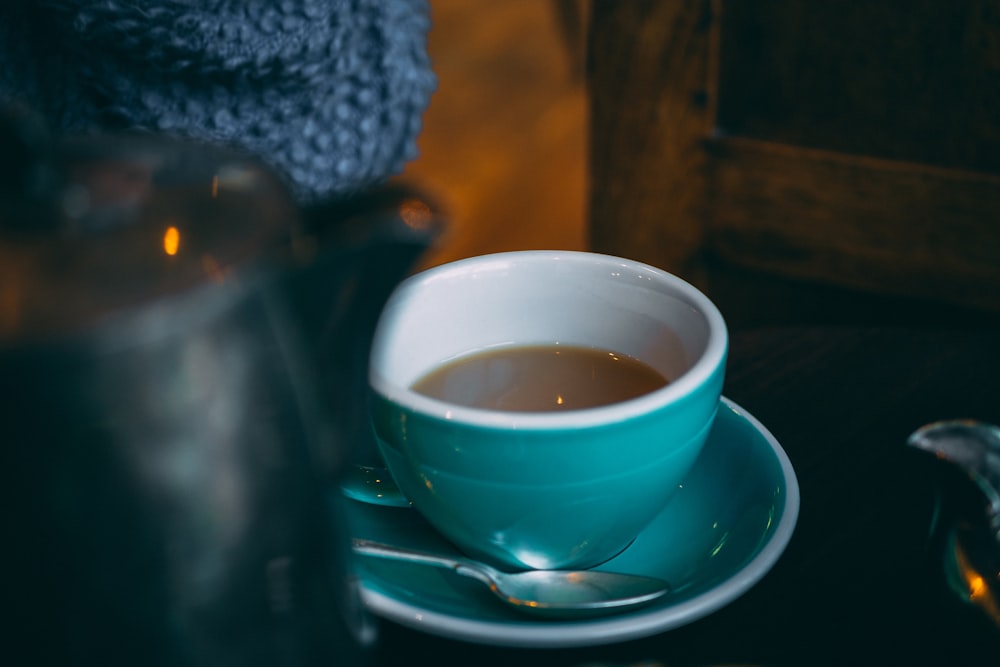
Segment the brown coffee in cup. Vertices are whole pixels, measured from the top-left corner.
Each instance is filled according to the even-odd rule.
[[[413,391],[456,405],[494,410],[526,412],[573,410],[602,406],[634,398],[663,387],[669,380],[649,366],[629,356],[595,348],[565,345],[533,345],[529,346],[507,346],[469,354],[442,365],[417,380],[412,386]]]

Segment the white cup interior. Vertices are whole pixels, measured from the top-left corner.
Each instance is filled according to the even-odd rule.
[[[702,382],[725,354],[726,342],[725,326],[715,306],[694,287],[672,275],[641,263],[594,253],[527,251],[483,256],[434,268],[403,282],[390,299],[380,321],[373,346],[370,378],[375,389],[410,407],[432,411],[448,408],[408,390],[411,385],[436,367],[467,354],[499,346],[553,344],[591,347],[628,355],[650,365],[671,381],[653,397],[659,401],[669,400]],[[537,414],[533,419],[557,421],[568,413]],[[475,421],[484,417],[468,413],[490,411],[463,409],[463,418]],[[584,412],[605,412],[604,407]],[[571,417],[579,421],[583,415],[576,413]]]

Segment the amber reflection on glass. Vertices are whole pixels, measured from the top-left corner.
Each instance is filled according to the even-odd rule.
[[[177,227],[173,226],[169,226],[166,230],[163,237],[163,248],[165,253],[170,256],[173,256],[177,254],[179,250],[180,240],[180,233]]]
[[[996,573],[996,578],[992,583],[988,580],[973,566],[964,548],[960,545],[956,545],[955,554],[955,562],[966,587],[969,602],[977,606],[991,618],[995,624],[1000,625],[1000,600],[998,600],[997,592],[1000,588],[1000,573]]]
[[[433,216],[429,205],[425,202],[419,199],[407,199],[402,202],[399,207],[399,212],[402,219],[407,226],[416,230],[423,230],[430,226]]]

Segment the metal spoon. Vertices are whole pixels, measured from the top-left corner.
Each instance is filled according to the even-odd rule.
[[[363,555],[431,565],[453,570],[457,574],[484,582],[498,598],[522,612],[557,617],[585,616],[619,611],[625,608],[648,603],[666,594],[670,589],[665,581],[645,576],[589,570],[534,570],[512,573],[504,573],[488,565],[465,558],[446,556],[359,539],[353,539],[353,552]]]

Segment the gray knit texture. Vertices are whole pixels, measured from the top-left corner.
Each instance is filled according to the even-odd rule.
[[[306,203],[372,186],[399,172],[416,154],[422,115],[436,86],[425,44],[430,21],[426,0],[18,0],[0,2],[0,102],[18,101],[36,109],[55,131],[71,133],[128,129],[156,131],[237,145],[267,160],[288,178],[297,198]]]

